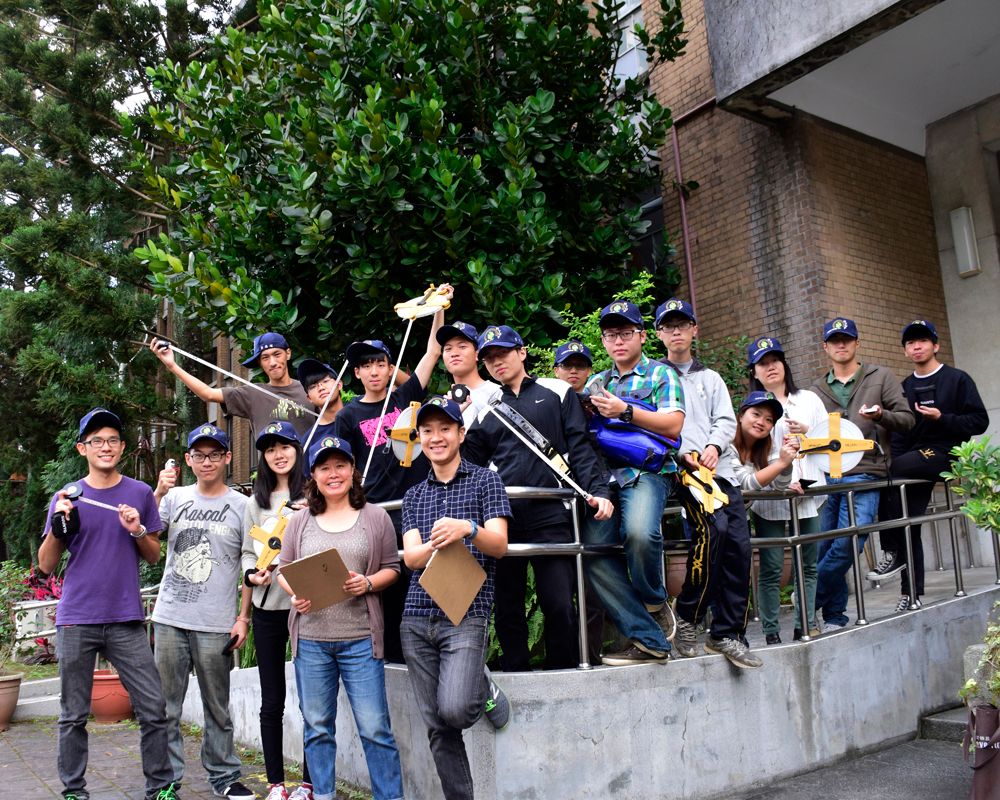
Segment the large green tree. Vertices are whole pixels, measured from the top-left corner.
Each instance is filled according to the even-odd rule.
[[[79,459],[72,447],[76,419],[90,407],[104,404],[118,411],[129,425],[131,450],[125,469],[135,474],[142,451],[136,447],[151,418],[161,410],[154,393],[154,359],[147,353],[134,360],[142,327],[150,325],[160,301],[149,293],[145,271],[127,253],[135,239],[164,222],[166,209],[142,189],[142,181],[131,175],[133,143],[140,142],[152,153],[164,152],[154,129],[141,121],[152,88],[146,72],[167,57],[185,63],[208,30],[214,11],[174,0],[165,4],[137,0],[1,0],[0,5],[0,185],[4,194],[0,209],[0,400],[6,433],[0,437],[0,520],[5,548],[23,561],[36,546],[50,491],[80,471]]]
[[[391,306],[434,281],[456,284],[458,314],[474,322],[503,321],[516,326],[541,345],[562,331],[560,316],[569,303],[589,308],[629,284],[630,250],[645,226],[635,197],[657,181],[655,163],[646,156],[663,142],[671,118],[642,81],[618,82],[613,73],[619,46],[618,9],[614,1],[542,0],[529,4],[495,0],[290,0],[275,5],[260,3],[259,32],[227,31],[209,59],[188,64],[167,63],[150,73],[163,101],[149,111],[151,123],[173,144],[173,160],[142,156],[149,189],[171,210],[172,231],[137,251],[159,289],[187,313],[246,341],[266,327],[286,332],[301,352],[334,352],[353,338],[396,331]],[[679,0],[660,0],[660,16],[640,35],[653,64],[674,58],[683,46]]]

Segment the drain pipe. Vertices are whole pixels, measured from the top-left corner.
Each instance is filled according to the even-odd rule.
[[[676,180],[680,214],[682,243],[686,276],[689,287],[689,301],[697,317],[696,285],[694,277],[690,243],[690,232],[683,186],[683,172],[678,131],[679,127],[705,111],[715,107],[717,99],[713,96],[675,118],[671,127],[671,140],[674,158],[675,180]]]

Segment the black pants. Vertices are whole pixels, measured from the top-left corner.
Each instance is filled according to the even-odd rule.
[[[502,649],[501,666],[504,671],[526,671],[530,669],[529,632],[525,609],[528,561],[534,571],[536,595],[544,618],[545,665],[547,669],[572,668],[579,665],[578,622],[574,601],[576,580],[575,565],[572,557],[542,556],[527,558],[508,556],[496,562],[495,629]],[[565,525],[528,531],[513,530],[509,532],[509,542],[514,543],[547,543],[571,541]]]
[[[400,575],[398,580],[381,593],[383,612],[384,634],[383,633],[384,661],[391,663],[405,664],[400,638],[400,626],[409,584],[412,573],[400,560]],[[388,513],[396,531],[397,549],[402,550],[401,510],[395,510]]]
[[[893,478],[911,478],[939,481],[941,472],[950,468],[951,460],[947,452],[939,449],[927,448],[908,451],[892,458],[889,475]],[[918,598],[924,593],[925,568],[921,525],[912,525],[911,531],[914,577],[914,589]],[[933,484],[906,486],[907,511],[910,518],[925,514],[933,493]],[[898,518],[903,514],[899,487],[891,487],[884,490],[880,502],[880,519],[887,520]],[[906,561],[905,527],[883,530],[880,535],[881,546],[884,551],[895,552],[902,561]],[[901,593],[907,595],[911,594],[906,569],[901,574]]]
[[[253,606],[252,619],[261,693],[260,723],[262,746],[268,784],[284,783],[283,746],[283,718],[286,694],[285,672],[287,643],[289,638],[288,621],[289,612],[285,610],[265,610]],[[303,781],[311,783],[305,758],[303,753]],[[283,591],[275,584],[270,591]]]
[[[749,602],[751,555],[749,528],[741,491],[717,476],[716,481],[729,499],[729,503],[711,514],[706,513],[685,487],[678,485],[677,494],[683,508],[692,533],[684,585],[676,603],[676,612],[680,618],[692,624],[700,624],[710,604],[713,611],[711,633],[713,638],[743,639],[746,631]]]

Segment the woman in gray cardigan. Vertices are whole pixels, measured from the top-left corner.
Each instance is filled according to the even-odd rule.
[[[394,529],[387,513],[378,506],[367,504],[349,444],[337,438],[325,436],[310,448],[308,459],[312,478],[305,491],[309,507],[298,512],[288,524],[282,546],[282,564],[336,548],[350,573],[342,588],[352,598],[314,612],[311,600],[297,597],[279,570],[278,583],[292,596],[289,624],[300,706],[304,722],[305,753],[310,766],[315,800],[331,800],[335,797],[336,719],[339,684],[342,679],[353,713],[365,754],[375,800],[394,800],[403,796],[400,760],[390,724],[384,681],[382,604],[378,594],[398,579],[399,566]]]

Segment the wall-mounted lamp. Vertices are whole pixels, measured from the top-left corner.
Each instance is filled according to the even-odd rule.
[[[956,256],[958,272],[961,277],[966,277],[980,273],[981,269],[980,260],[973,221],[972,209],[968,207],[954,208],[950,213],[950,223]]]

